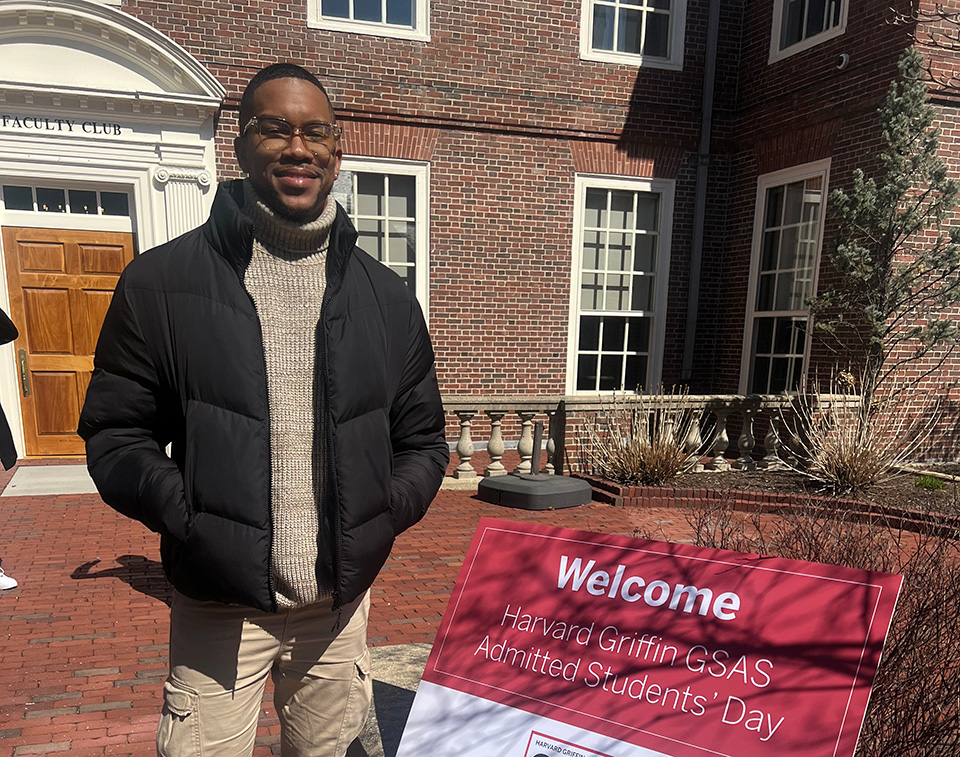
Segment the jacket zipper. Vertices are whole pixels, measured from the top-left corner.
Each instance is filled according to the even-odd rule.
[[[256,303],[245,286],[244,280],[245,272],[241,277],[241,286],[251,303],[255,314],[260,346],[259,352],[263,362],[263,395],[266,414],[267,442],[267,501],[269,521],[269,548],[267,564],[267,581],[271,607],[271,612],[277,612],[277,608],[272,571],[272,562],[274,537],[272,495],[272,460],[271,437],[271,425],[268,378],[265,353],[263,343],[262,325]],[[254,236],[251,233],[248,261],[252,259],[252,252]]]
[[[323,395],[321,403],[324,445],[325,473],[323,483],[322,501],[328,506],[332,515],[334,543],[334,585],[332,590],[333,604],[332,609],[340,611],[344,605],[342,598],[342,528],[338,487],[332,485],[335,474],[333,447],[332,425],[330,421],[330,387],[327,369],[327,342],[325,328],[325,321],[328,304],[342,287],[345,268],[352,250],[345,250],[335,283],[335,289],[326,288],[316,331],[318,346],[317,354],[321,361],[320,371]],[[333,249],[332,228],[327,251],[328,257]]]

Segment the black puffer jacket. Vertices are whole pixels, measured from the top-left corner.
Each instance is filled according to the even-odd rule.
[[[86,441],[89,470],[105,502],[160,534],[164,570],[175,587],[188,596],[276,611],[271,583],[270,436],[265,363],[258,317],[242,280],[252,252],[252,223],[239,211],[243,191],[238,182],[220,186],[209,219],[203,226],[136,258],[122,274],[104,323],[78,432]],[[439,486],[449,456],[431,346],[418,302],[396,275],[355,247],[356,231],[340,207],[331,230],[326,292],[317,334],[315,407],[325,408],[316,430],[326,452],[320,508],[318,583],[333,587],[336,604],[351,602],[371,585],[389,553],[395,536],[421,519]],[[172,442],[172,459],[163,453]]]

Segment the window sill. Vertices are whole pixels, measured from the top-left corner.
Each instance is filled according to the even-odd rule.
[[[308,28],[332,31],[336,31],[388,38],[402,39],[427,42],[431,39],[429,34],[412,28],[394,27],[386,24],[326,18],[314,18],[307,21]]]

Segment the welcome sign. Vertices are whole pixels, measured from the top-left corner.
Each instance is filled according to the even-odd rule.
[[[485,518],[474,537],[433,648],[398,751],[398,757],[670,757],[852,757],[901,583],[900,576]]]

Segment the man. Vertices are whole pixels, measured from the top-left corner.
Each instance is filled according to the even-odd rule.
[[[432,350],[419,305],[396,275],[353,246],[358,234],[329,193],[341,165],[340,130],[321,82],[299,66],[278,63],[255,74],[242,96],[235,152],[247,179],[220,186],[207,224],[135,259],[122,275],[103,327],[78,432],[85,439],[89,469],[105,502],[160,533],[163,567],[175,590],[171,613],[170,667],[157,739],[159,755],[244,755],[252,752],[260,701],[268,672],[274,679],[283,755],[342,756],[363,725],[372,692],[365,632],[370,586],[388,556],[395,536],[420,520],[438,488],[448,459]]]

